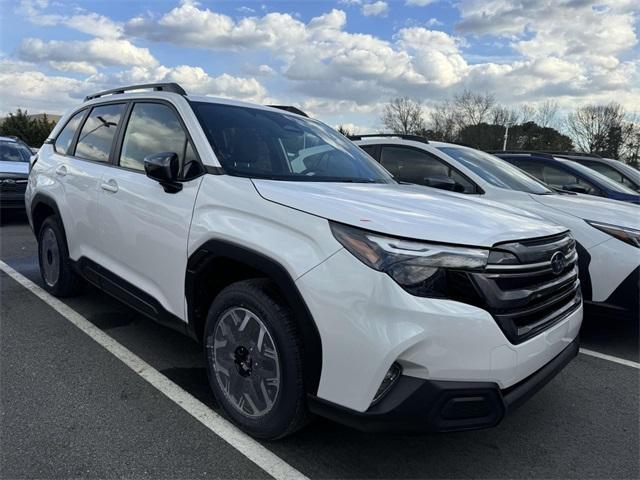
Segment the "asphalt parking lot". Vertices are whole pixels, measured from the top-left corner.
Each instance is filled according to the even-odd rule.
[[[269,474],[127,366],[44,301],[4,272],[0,272],[1,305],[0,326],[0,478],[265,478]],[[628,365],[582,353],[535,397],[494,429],[466,433],[411,436],[363,434],[319,418],[300,433],[279,442],[261,444],[285,463],[308,478],[640,478],[640,437],[638,323],[600,316],[586,318],[581,341],[585,349],[629,361]],[[63,302],[110,337],[213,410],[218,410],[208,388],[199,345],[181,335],[152,322],[98,291],[90,288],[84,295]],[[35,241],[23,214],[4,216],[0,230],[0,259],[28,279],[40,285]]]

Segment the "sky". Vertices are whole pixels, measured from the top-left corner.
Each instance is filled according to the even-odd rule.
[[[556,100],[564,112],[586,103],[620,102],[629,112],[640,112],[640,46],[638,40],[639,0],[435,0],[235,1],[152,0],[132,1],[0,0],[0,111],[2,115],[19,107],[34,113],[60,113],[80,103],[85,94],[126,84],[171,81],[180,83],[188,93],[222,96],[258,103],[294,105],[334,126],[342,124],[362,134],[379,128],[382,106],[394,97],[409,96],[423,103],[427,117],[431,106],[465,89],[493,93],[501,103],[515,107]]]

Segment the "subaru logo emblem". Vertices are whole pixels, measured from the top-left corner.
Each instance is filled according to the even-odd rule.
[[[558,275],[564,270],[565,266],[565,257],[563,253],[558,251],[552,255],[551,260],[551,269],[554,274]]]

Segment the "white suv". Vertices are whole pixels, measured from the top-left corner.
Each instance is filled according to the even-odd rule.
[[[458,430],[492,426],[545,383],[577,354],[582,311],[574,241],[566,228],[414,186],[396,184],[391,175],[346,138],[320,122],[287,111],[228,100],[189,96],[176,84],[127,87],[93,95],[59,122],[31,167],[26,199],[31,225],[38,238],[41,274],[48,292],[61,296],[73,294],[85,279],[152,318],[202,341],[212,391],[227,415],[244,430],[259,438],[279,438],[300,428],[312,412],[367,430]]]
[[[384,135],[366,135],[355,137],[356,143],[378,161],[400,181],[424,185],[451,191],[450,196],[470,198],[486,204],[521,208],[552,222],[566,226],[575,237],[579,254],[579,268],[582,292],[585,303],[606,311],[610,316],[623,317],[637,323],[640,304],[640,207],[633,204],[570,192],[554,190],[523,171],[496,156],[461,145],[428,141],[420,136]]]

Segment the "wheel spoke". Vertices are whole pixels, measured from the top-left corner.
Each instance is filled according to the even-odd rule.
[[[263,321],[252,312],[242,307],[233,307],[222,314],[214,332],[212,350],[217,380],[223,393],[231,405],[244,415],[251,417],[263,416],[271,410],[278,396],[280,389],[280,373],[279,356],[272,337]]]

